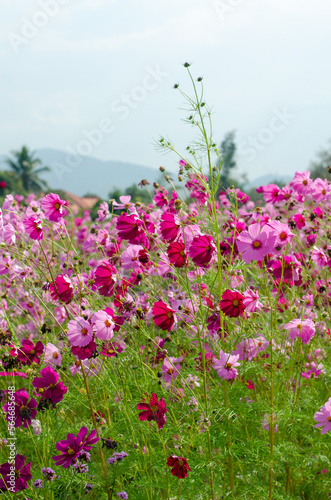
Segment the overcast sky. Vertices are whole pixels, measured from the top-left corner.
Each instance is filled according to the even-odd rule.
[[[152,142],[161,135],[169,136],[182,152],[193,137],[193,130],[180,120],[188,115],[182,110],[182,97],[172,87],[177,81],[185,91],[191,93],[190,83],[182,62],[193,62],[191,69],[195,77],[204,76],[206,102],[213,108],[214,138],[218,144],[226,132],[235,129],[239,148],[238,160],[239,170],[247,173],[250,180],[266,173],[287,174],[306,169],[318,149],[327,147],[331,132],[330,0],[36,0],[0,0],[1,16],[1,107],[0,154],[6,154],[24,144],[33,149],[44,147],[85,151],[100,159],[128,161],[157,168],[161,165],[176,170],[175,157],[159,155]],[[88,133],[99,128],[99,132]]]

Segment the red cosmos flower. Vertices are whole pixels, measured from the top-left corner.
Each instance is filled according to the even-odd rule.
[[[154,323],[163,330],[171,331],[173,326],[175,322],[175,318],[174,311],[170,308],[164,302],[161,301],[154,303],[152,310]]]
[[[180,268],[184,266],[187,267],[188,261],[187,256],[187,252],[185,251],[185,247],[184,242],[180,241],[178,242],[174,242],[172,243],[168,246],[167,253],[170,263],[174,265],[175,267]]]
[[[161,220],[160,229],[162,236],[165,240],[171,242],[175,240],[178,234],[180,226],[180,220],[178,216],[174,214],[168,213],[164,213],[162,216]]]
[[[4,181],[0,181],[0,188],[2,189],[6,189],[7,185],[8,184]]]
[[[12,472],[13,464],[8,462],[4,464],[0,465],[0,490],[15,492],[24,490],[28,488],[27,482],[32,479],[32,475],[30,472],[31,462],[26,464],[25,463],[25,457],[22,455],[15,455],[14,471],[15,471],[14,477],[14,481],[12,483]]]
[[[69,277],[65,275],[58,275],[55,280],[55,287],[53,282],[50,286],[50,292],[53,300],[59,300],[65,304],[69,304],[73,297],[73,285]]]
[[[211,260],[213,255],[216,250],[212,237],[208,235],[198,236],[194,237],[191,243],[189,250],[189,255],[192,259],[195,264],[200,267],[206,266]]]
[[[39,396],[43,399],[49,399],[55,404],[61,401],[64,395],[67,391],[67,387],[62,382],[58,382],[60,376],[55,372],[53,368],[49,367],[44,367],[40,373],[41,377],[35,377],[32,382],[33,387],[35,387]]]
[[[141,402],[137,404],[137,410],[143,410],[139,415],[139,419],[142,421],[156,421],[159,429],[162,429],[165,424],[167,418],[165,414],[167,410],[165,402],[163,398],[158,399],[157,395],[155,393],[151,393],[151,395],[146,394],[145,397],[141,397]]]
[[[186,459],[178,456],[173,455],[168,458],[167,463],[168,467],[172,467],[171,472],[172,475],[177,477],[181,479],[187,477],[187,472],[191,470]]]
[[[116,227],[118,231],[118,236],[122,239],[127,240],[131,240],[137,237],[140,232],[140,228],[142,224],[141,220],[135,215],[133,214],[130,215],[126,213],[124,213],[118,217]]]
[[[33,362],[39,364],[41,355],[44,351],[44,346],[41,341],[38,341],[35,346],[32,341],[26,339],[21,342],[21,347],[17,349],[17,355],[18,359],[22,365],[26,365],[30,366]]]
[[[42,201],[42,207],[44,211],[47,218],[51,221],[57,222],[60,219],[65,216],[69,212],[63,207],[68,206],[68,202],[60,199],[59,195],[52,193],[46,195]]]
[[[104,296],[111,297],[114,293],[114,288],[116,281],[116,270],[108,261],[104,261],[95,269],[95,284],[99,289],[99,294]]]
[[[222,295],[222,299],[219,304],[221,309],[225,315],[231,317],[235,317],[242,316],[244,311],[246,307],[243,302],[244,297],[238,292],[227,289]]]

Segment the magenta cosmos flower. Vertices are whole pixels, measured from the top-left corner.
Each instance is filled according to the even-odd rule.
[[[113,338],[114,333],[115,324],[112,317],[104,310],[101,310],[94,314],[92,318],[93,326],[93,330],[95,333],[97,338],[101,340],[109,340]]]
[[[256,223],[249,226],[248,231],[243,231],[238,237],[236,241],[239,252],[241,252],[243,260],[247,263],[254,261],[260,261],[267,255],[273,252],[276,241],[276,236],[273,229],[268,226],[264,226],[261,228],[260,224]]]
[[[189,250],[189,255],[192,259],[195,264],[200,267],[206,266],[211,260],[216,250],[216,248],[212,237],[208,235],[202,235],[194,237],[190,245]]]
[[[52,193],[47,195],[46,195],[42,201],[42,207],[45,213],[45,216],[51,221],[57,222],[69,212],[64,207],[68,206],[68,202],[64,200],[61,200],[57,194]]]
[[[24,218],[23,222],[25,230],[26,233],[29,234],[30,238],[34,240],[41,241],[44,237],[43,233],[43,229],[41,220],[36,217],[31,216],[33,217]]]
[[[118,236],[122,239],[127,240],[131,240],[135,238],[139,235],[142,223],[140,219],[134,214],[129,215],[126,213],[124,213],[118,217],[116,227],[118,232]]]
[[[26,339],[22,341],[21,346],[17,350],[17,356],[21,364],[30,366],[33,363],[40,364],[40,357],[44,351],[44,346],[40,340],[34,345],[32,341]]]
[[[176,320],[174,312],[168,305],[161,301],[154,303],[152,310],[154,323],[160,328],[167,331],[171,331],[173,327]]]
[[[219,304],[221,309],[225,315],[231,317],[235,317],[242,316],[244,311],[246,307],[244,304],[244,298],[239,292],[235,290],[231,290],[227,289],[222,295],[221,300]]]
[[[215,358],[212,367],[216,370],[219,377],[225,380],[232,380],[236,378],[238,373],[235,367],[241,365],[238,363],[239,355],[231,355],[220,350],[220,359]]]
[[[73,297],[73,285],[69,277],[65,275],[58,275],[55,280],[55,287],[53,282],[50,286],[50,292],[53,300],[58,300],[66,304],[70,303]]]
[[[93,338],[93,331],[91,326],[89,322],[87,322],[84,318],[80,317],[76,317],[74,320],[70,320],[68,324],[68,329],[67,334],[68,338],[73,346],[83,347],[90,343]]]
[[[8,462],[0,466],[0,489],[5,491],[9,491],[13,493],[27,489],[27,482],[32,479],[32,474],[30,473],[31,463],[32,462],[25,464],[25,457],[22,455],[16,455],[15,460],[15,465]],[[12,481],[12,472],[14,469],[14,481]]]
[[[310,340],[314,337],[315,333],[315,326],[312,320],[308,320],[295,319],[290,322],[284,325],[284,327],[289,333],[289,339],[292,340],[299,337],[304,344],[308,344]]]
[[[61,455],[56,456],[52,457],[52,458],[58,466],[63,465],[64,468],[67,468],[78,458],[81,451],[89,451],[95,443],[99,441],[100,438],[96,436],[96,431],[94,430],[87,436],[88,431],[87,427],[82,427],[78,433],[76,438],[72,433],[67,433],[67,439],[59,441],[56,445],[56,449],[61,452]]]
[[[9,422],[14,423],[15,428],[20,427],[23,423],[23,427],[26,428],[31,425],[31,419],[35,418],[37,414],[36,407],[37,409],[37,401],[33,398],[29,399],[29,395],[24,389],[20,389],[14,393],[14,401],[13,401],[15,405],[14,410],[14,416],[8,413],[6,416],[6,420]],[[4,405],[3,410],[5,412],[12,412],[12,405],[8,402]]]
[[[160,225],[160,229],[163,239],[169,242],[171,242],[175,240],[178,235],[180,228],[180,220],[178,216],[178,215],[173,214],[169,213],[164,213],[162,216]]]
[[[329,398],[327,402],[325,404],[320,410],[320,411],[315,413],[314,416],[314,420],[319,423],[314,425],[315,428],[322,427],[324,428],[322,429],[321,430],[321,434],[324,434],[330,430],[331,430],[331,398]]]
[[[100,265],[98,265],[95,271],[94,277],[95,285],[98,287],[100,295],[109,297],[113,295],[114,291],[114,287],[117,279],[116,276],[116,269],[112,266],[107,261],[103,261]]]
[[[166,418],[165,414],[167,410],[165,402],[163,398],[158,399],[157,395],[155,393],[151,393],[151,395],[146,394],[145,397],[141,397],[141,402],[137,404],[137,409],[142,411],[139,415],[139,419],[142,421],[156,421],[159,429],[162,429],[166,422],[167,416]]]
[[[292,240],[294,235],[290,230],[287,224],[282,223],[276,220],[269,223],[268,222],[268,226],[272,228],[274,230],[274,234],[276,237],[275,247],[281,246],[281,247],[286,245],[287,243],[292,244]]]
[[[59,380],[59,376],[52,367],[44,367],[40,373],[40,377],[35,377],[32,382],[33,387],[35,387],[38,394],[43,399],[49,399],[55,404],[61,401],[64,395],[67,391],[67,387],[62,382],[58,382]]]
[[[187,252],[186,252],[184,243],[181,241],[177,241],[179,242],[174,242],[169,245],[167,249],[167,253],[169,260],[170,263],[174,265],[174,267],[180,268],[185,266],[186,268],[188,263]]]

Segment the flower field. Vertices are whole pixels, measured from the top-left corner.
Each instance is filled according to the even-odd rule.
[[[103,202],[94,221],[89,211],[74,214],[66,201],[53,193],[40,197],[7,195],[1,210],[1,241],[0,274],[1,293],[0,342],[1,364],[0,478],[1,498],[39,499],[229,499],[325,499],[331,496],[331,382],[330,378],[331,236],[331,185],[324,179],[311,180],[309,172],[296,172],[291,182],[281,189],[275,184],[259,187],[260,207],[238,188],[217,192],[221,169],[209,127],[210,113],[194,84],[195,98],[189,101],[192,111],[189,121],[200,131],[199,155],[193,145],[179,159],[179,180],[188,194],[185,200],[168,176],[169,189],[142,181],[151,194],[150,204],[132,203],[128,195],[110,204]],[[174,151],[172,143],[161,137],[159,147]]]

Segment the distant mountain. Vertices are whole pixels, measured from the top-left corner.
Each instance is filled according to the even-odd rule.
[[[102,198],[107,198],[109,192],[115,188],[124,189],[134,184],[138,184],[143,179],[147,179],[151,184],[156,181],[160,174],[158,170],[147,167],[141,165],[118,161],[105,161],[86,156],[80,156],[53,149],[43,148],[36,151],[36,157],[41,159],[44,165],[51,167],[51,172],[44,173],[41,177],[46,180],[52,189],[61,189],[65,191],[69,191],[79,196],[83,196],[88,193],[98,195]],[[0,170],[9,169],[4,162],[5,157],[0,157]]]
[[[246,185],[248,189],[255,187],[263,186],[268,184],[273,183],[276,181],[281,182],[288,184],[293,178],[293,176],[282,175],[274,174],[267,174],[254,179]]]

